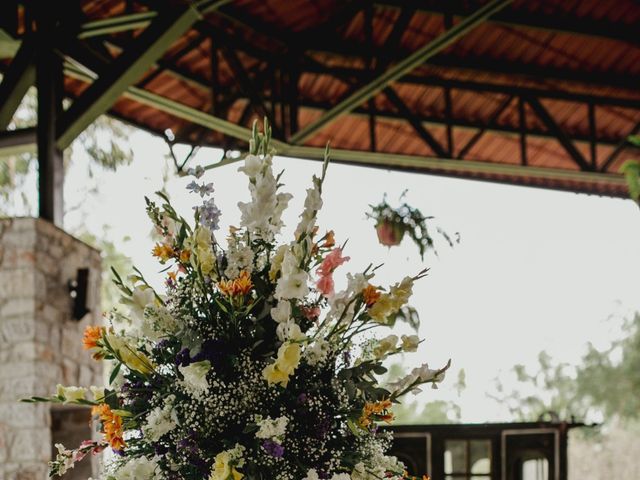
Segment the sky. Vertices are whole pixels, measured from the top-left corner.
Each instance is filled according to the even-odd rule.
[[[318,217],[321,230],[334,229],[338,243],[349,240],[344,253],[352,258],[335,276],[339,285],[340,273],[360,271],[370,264],[384,263],[375,281],[386,286],[429,266],[429,275],[415,286],[412,304],[421,316],[420,336],[426,339],[417,353],[406,355],[402,362],[409,368],[425,362],[437,367],[452,359],[452,374],[439,390],[427,390],[417,397],[420,402],[442,399],[455,400],[462,408],[462,420],[472,422],[510,420],[506,411],[486,395],[494,389],[494,378],[505,375],[515,363],[533,366],[541,349],[550,352],[557,361],[578,362],[589,341],[602,348],[619,334],[620,319],[640,309],[636,278],[640,261],[640,211],[633,201],[384,170],[330,164],[324,188],[324,208]],[[144,209],[144,195],[151,196],[167,180],[167,189],[177,209],[188,217],[198,199],[184,189],[190,178],[176,178],[166,157],[168,148],[160,139],[136,130],[129,139],[134,152],[134,163],[115,172],[101,172],[89,178],[83,153],[78,151],[65,179],[65,203],[73,208],[65,218],[65,226],[72,231],[80,226],[100,234],[105,224],[110,226],[109,235],[154,284],[161,285],[160,267],[151,257],[150,225]],[[390,203],[394,204],[406,188],[408,203],[436,219],[434,223],[451,233],[459,232],[462,241],[453,248],[441,244],[438,258],[429,253],[422,262],[415,245],[407,239],[398,247],[388,249],[377,242],[373,221],[364,216],[370,205],[378,203],[386,192]],[[285,216],[284,240],[289,242],[313,173],[320,173],[320,162],[278,157],[274,162],[276,171],[284,169],[285,190],[295,195]],[[238,163],[207,171],[204,180],[214,183],[216,202],[223,211],[222,230],[240,221],[236,202],[248,199],[246,176],[237,172]],[[221,159],[221,150],[201,149],[190,165],[208,165]],[[452,387],[459,369],[465,370],[467,386],[459,398]],[[96,186],[98,191],[86,196],[90,186]]]

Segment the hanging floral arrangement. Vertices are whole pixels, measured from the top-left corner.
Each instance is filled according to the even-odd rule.
[[[367,213],[367,217],[374,219],[377,236],[380,244],[389,247],[400,245],[405,235],[409,236],[418,247],[422,259],[427,251],[432,250],[437,253],[435,249],[435,243],[431,231],[434,230],[439,235],[451,246],[460,241],[458,232],[453,237],[440,228],[428,226],[429,222],[435,218],[431,216],[424,216],[419,209],[411,207],[408,203],[404,202],[398,207],[394,208],[388,203],[386,194],[378,205],[370,205],[371,211]],[[400,197],[401,201],[406,196],[406,189]]]

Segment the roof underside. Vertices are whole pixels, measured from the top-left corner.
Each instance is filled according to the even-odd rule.
[[[456,1],[235,0],[222,5],[199,18],[110,109],[111,115],[181,143],[218,146],[228,149],[244,148],[243,130],[230,128],[225,121],[249,128],[255,119],[268,116],[284,152],[293,156],[315,156],[329,140],[339,161],[612,196],[628,195],[618,168],[635,153],[625,139],[640,129],[640,4],[631,0],[534,0],[513,2],[454,38],[451,43],[325,122],[325,115],[412,55],[445,35],[490,2]],[[109,75],[109,67],[156,18],[172,14],[181,5],[168,3],[155,13],[161,1],[82,0],[79,40],[59,45],[66,60],[65,91],[70,98],[80,98],[95,77]],[[102,22],[114,18],[121,22]]]

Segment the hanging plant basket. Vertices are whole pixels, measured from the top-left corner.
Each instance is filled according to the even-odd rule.
[[[405,235],[405,228],[404,224],[395,221],[391,219],[381,219],[376,226],[376,230],[378,239],[381,244],[388,247],[400,245]]]
[[[418,247],[422,258],[428,250],[432,250],[436,253],[433,238],[430,231],[434,229],[451,246],[459,242],[459,236],[456,232],[453,238],[440,228],[427,225],[435,218],[423,215],[420,210],[412,207],[405,202],[396,208],[391,207],[387,201],[385,195],[382,202],[377,205],[370,205],[371,209],[367,216],[375,220],[375,227],[379,243],[387,247],[391,247],[400,245],[406,234],[411,238]],[[405,196],[406,191],[401,195],[400,200]]]

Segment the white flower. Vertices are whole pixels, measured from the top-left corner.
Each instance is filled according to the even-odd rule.
[[[262,168],[263,162],[261,158],[255,155],[247,155],[244,160],[244,166],[239,168],[238,167],[238,171],[243,173],[252,179],[256,177]]]
[[[351,476],[347,473],[337,473],[339,474],[335,474],[329,479],[332,480],[351,480]]]
[[[306,476],[303,480],[320,480],[319,476],[316,471],[315,469],[309,469]]]
[[[173,407],[175,396],[171,395],[166,399],[164,407],[157,407],[150,411],[146,419],[146,423],[142,428],[145,437],[154,442],[158,441],[161,437],[175,428],[178,422],[176,413]]]
[[[275,321],[278,323],[283,323],[287,322],[290,318],[292,309],[291,308],[291,303],[288,301],[281,301],[277,303],[276,307],[272,308],[270,312],[273,319]]]
[[[280,323],[277,328],[276,331],[278,337],[281,342],[284,342],[288,340],[295,341],[300,341],[305,339],[306,337],[302,332],[298,324],[293,320],[288,320],[290,321]]]
[[[116,480],[159,480],[162,478],[162,474],[158,468],[158,457],[153,457],[152,459],[148,459],[145,457],[133,457],[127,462],[119,467],[113,474],[113,478]]]
[[[130,310],[130,314],[133,320],[140,322],[144,320],[144,310],[148,305],[152,305],[155,301],[155,294],[152,289],[146,286],[136,286],[133,291],[131,299]]]
[[[330,344],[324,338],[319,338],[307,346],[305,350],[305,357],[308,364],[314,366],[318,364],[323,362],[327,357],[330,350]]]
[[[287,299],[302,299],[309,293],[308,282],[308,273],[304,271],[300,270],[296,273],[292,273],[288,275],[283,275],[279,280],[276,287],[275,296],[278,300]]]
[[[76,402],[79,400],[84,400],[86,395],[87,389],[83,387],[78,387],[72,386],[66,387],[58,383],[57,388],[57,395],[63,398],[63,402],[64,404]]]
[[[259,416],[256,416],[256,423],[259,427],[259,430],[255,433],[256,438],[263,439],[271,439],[279,443],[282,443],[286,432],[286,428],[289,421],[287,417],[283,416],[279,417],[274,420],[269,417],[263,419]]]
[[[179,370],[184,377],[183,383],[195,393],[206,393],[209,387],[206,376],[211,368],[211,363],[207,360],[203,361],[195,362],[187,366],[180,366]]]
[[[401,335],[402,343],[402,347],[403,351],[408,352],[415,352],[417,349],[421,339],[416,335],[411,335],[409,336],[405,335]]]

